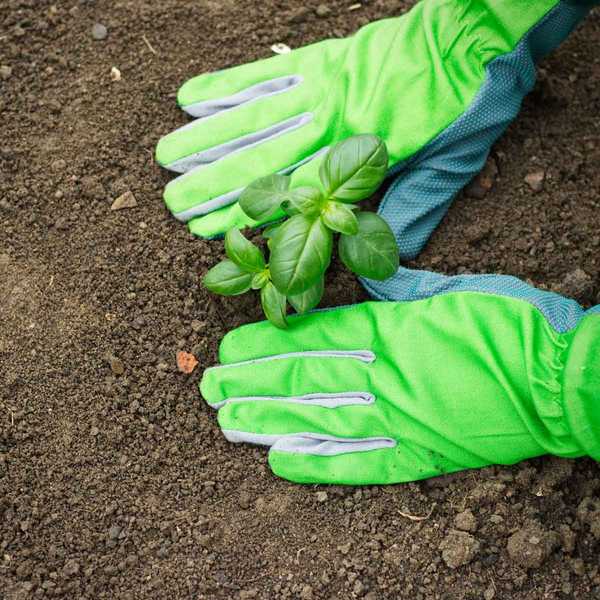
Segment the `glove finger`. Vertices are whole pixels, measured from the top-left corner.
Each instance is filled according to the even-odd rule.
[[[300,74],[296,72],[296,62],[291,54],[273,56],[265,59],[215,72],[202,74],[186,81],[179,89],[177,100],[182,109],[192,116],[203,117],[238,106],[259,97],[275,94],[292,87],[298,83],[302,78]]]
[[[218,412],[218,422],[225,435],[230,441],[256,443],[270,445],[281,436],[310,433],[319,436],[366,437],[384,437],[390,432],[383,417],[384,413],[377,408],[377,399],[367,392],[347,392],[331,394],[316,393],[293,397],[271,397],[265,396],[227,399]]]
[[[302,436],[281,437],[272,445],[269,454],[269,463],[274,474],[285,479],[300,483],[318,483],[360,485],[397,483],[413,481],[437,476],[465,469],[462,466],[445,460],[442,465],[428,449],[416,446],[410,446],[387,438],[343,439],[331,440]]]
[[[396,314],[402,305],[385,305],[369,302],[359,304],[328,310],[316,311],[300,316],[290,318],[290,327],[286,330],[278,329],[267,321],[246,325],[231,331],[223,338],[219,350],[220,363],[224,365],[265,358],[295,352],[320,351],[339,352],[349,351],[372,352],[376,353],[376,346],[381,337],[380,333],[386,313]],[[372,310],[377,305],[378,311]]]
[[[179,173],[184,173],[199,166],[211,163],[239,150],[268,138],[277,136],[292,128],[299,127],[312,119],[312,115],[305,110],[311,105],[306,86],[297,86],[275,98],[269,97],[258,99],[208,117],[194,120],[165,136],[159,140],[156,150],[156,160],[161,166]]]
[[[200,385],[201,394],[211,406],[218,406],[229,398],[252,396],[301,396],[317,392],[330,393],[343,393],[356,390],[361,391],[369,389],[370,383],[369,362],[373,361],[373,355],[356,352],[317,352],[292,353],[214,367],[205,370]]]
[[[313,91],[321,89],[324,73],[330,73],[333,65],[337,65],[344,54],[348,41],[344,39],[334,39],[303,47],[286,54],[275,56],[247,64],[212,73],[203,74],[189,80],[182,85],[178,93],[178,102],[181,108],[193,116],[202,117],[233,108],[262,97],[273,96],[291,88],[303,81],[314,80]]]
[[[280,209],[266,219],[262,221],[256,221],[247,216],[235,200],[239,196],[240,190],[230,196],[234,199],[234,203],[199,217],[192,218],[188,223],[189,230],[194,235],[205,238],[212,238],[222,235],[233,228],[255,227],[282,218],[285,213]],[[327,149],[326,146],[310,160],[292,172],[292,187],[319,186],[319,167],[323,156]]]
[[[278,211],[263,222],[253,220],[244,213],[237,201],[235,203],[209,213],[203,216],[194,218],[187,223],[190,231],[193,235],[204,238],[211,239],[222,235],[233,228],[242,229],[246,227],[257,227],[264,223],[282,218],[284,215],[284,211]]]
[[[288,120],[285,128],[277,133],[224,155],[213,162],[198,167],[171,181],[165,188],[164,199],[169,209],[178,219],[186,222],[195,217],[204,215],[234,203],[244,188],[256,179],[277,172],[291,172],[302,164],[311,160],[326,145],[322,128],[306,115],[293,122]]]

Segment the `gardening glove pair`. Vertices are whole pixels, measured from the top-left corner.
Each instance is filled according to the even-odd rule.
[[[387,282],[366,282],[373,294],[389,301],[367,303],[291,317],[289,330],[281,331],[267,321],[244,326],[227,334],[220,347],[220,365],[206,370],[199,389],[209,405],[218,410],[218,421],[228,441],[269,445],[269,464],[276,475],[299,483],[386,484],[416,480],[492,464],[509,464],[547,453],[565,457],[590,456],[600,461],[600,305],[585,312],[577,303],[550,292],[537,290],[513,277],[492,275],[446,276],[402,269]]]
[[[397,178],[382,202],[392,229],[411,230],[410,242],[397,238],[402,258],[412,258],[420,251],[458,191],[481,169],[492,145],[518,112],[523,96],[534,86],[536,61],[558,45],[595,2],[570,0],[423,0],[405,15],[368,24],[351,38],[329,40],[261,61],[191,79],[180,88],[177,102],[195,120],[160,140],[155,154],[159,164],[182,175],[169,182],[163,195],[170,211],[200,237],[214,237],[236,227],[258,224],[245,215],[236,201],[241,191],[257,178],[275,173],[292,173],[292,186],[319,186],[318,167],[327,148],[350,136],[362,133],[376,134],[387,143],[392,175]]]

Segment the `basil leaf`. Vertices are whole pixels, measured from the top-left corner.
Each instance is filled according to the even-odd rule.
[[[288,300],[298,314],[303,314],[313,309],[318,305],[322,298],[324,290],[324,278],[322,277],[318,279],[316,283],[300,294],[288,296]]]
[[[282,223],[276,222],[278,223],[273,223],[265,227],[262,232],[262,235],[264,239],[271,239],[280,225]]]
[[[337,232],[348,235],[355,235],[358,231],[358,223],[357,218],[352,209],[349,205],[334,201],[329,201],[325,206],[322,213],[322,219],[326,226]]]
[[[227,232],[225,236],[225,250],[228,258],[246,272],[256,273],[265,269],[265,261],[261,250],[251,242],[237,229],[232,229]]]
[[[283,209],[288,215],[303,214],[310,216],[316,216],[320,213],[321,207],[322,195],[321,191],[316,188],[308,187],[301,187],[288,191],[285,195],[285,199],[281,205]]]
[[[270,281],[269,272],[265,270],[258,273],[256,273],[252,279],[251,285],[252,289],[256,290],[261,289]]]
[[[352,236],[342,235],[339,241],[339,255],[344,264],[352,271],[358,275],[372,279],[383,280],[392,276],[399,269],[399,250],[394,236],[387,222],[373,212],[362,212],[357,215],[359,230],[357,234]]]
[[[344,202],[355,202],[367,198],[375,192],[382,182],[386,175],[388,163],[388,154],[384,142],[376,136],[366,134],[348,138],[334,146],[327,154],[320,167],[320,177],[328,196]]]
[[[258,179],[250,184],[241,194],[239,200],[240,208],[251,218],[257,221],[261,221],[271,217],[279,207],[283,199],[282,194],[287,191],[290,185],[290,176],[275,174]]]
[[[226,260],[219,263],[209,270],[203,279],[203,285],[209,290],[214,293],[227,296],[239,295],[249,290],[251,286],[252,274],[244,272],[240,267],[230,260]]]
[[[265,315],[270,322],[277,327],[283,329],[287,328],[286,309],[286,299],[284,295],[280,293],[272,283],[268,282],[261,290],[261,304]]]
[[[311,286],[325,271],[330,263],[332,248],[332,233],[324,224],[320,217],[312,218],[300,214],[292,217],[278,228],[276,235],[272,239],[270,261],[269,265],[272,280],[278,290],[287,295],[295,295],[301,293]]]

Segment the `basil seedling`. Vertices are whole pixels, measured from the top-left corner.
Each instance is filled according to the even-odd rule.
[[[288,302],[299,313],[304,313],[319,305],[324,289],[324,275],[331,261],[334,237],[339,234],[338,249],[341,260],[352,272],[367,278],[382,280],[392,276],[399,267],[399,254],[396,241],[388,224],[377,214],[361,210],[357,203],[373,194],[381,184],[387,171],[388,155],[384,142],[376,136],[367,134],[348,138],[335,146],[325,156],[319,171],[322,188],[308,187],[290,189],[291,177],[277,174],[258,179],[245,189],[239,200],[242,210],[254,220],[265,220],[277,214],[286,214],[282,222],[271,225],[263,231],[270,253],[268,264],[260,249],[249,241],[237,230],[229,231],[225,237],[225,250],[228,258],[211,269],[204,278],[204,285],[212,292],[224,295],[238,295],[251,289],[260,290],[262,307],[267,318],[278,327],[287,327],[286,310]]]

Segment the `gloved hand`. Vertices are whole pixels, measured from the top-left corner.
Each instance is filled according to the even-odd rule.
[[[158,163],[182,175],[169,183],[164,195],[167,206],[178,219],[188,222],[192,233],[209,238],[250,223],[235,201],[241,190],[256,178],[277,172],[293,172],[293,186],[318,185],[318,156],[332,144],[357,133],[375,133],[386,141],[390,156],[391,174],[399,176],[382,204],[392,228],[414,229],[410,245],[398,239],[402,258],[410,258],[417,254],[447,209],[454,195],[481,169],[492,144],[516,115],[523,96],[532,88],[535,78],[534,62],[558,45],[587,11],[590,2],[539,0],[528,2],[521,0],[422,0],[406,15],[369,24],[349,39],[329,40],[269,59],[191,79],[180,88],[177,101],[186,112],[197,119],[160,140],[156,153]]]
[[[394,290],[395,302],[370,302],[348,307],[315,312],[290,320],[290,329],[284,332],[265,322],[244,326],[227,334],[220,347],[221,365],[205,371],[200,390],[209,404],[218,410],[218,423],[229,441],[270,445],[269,462],[275,474],[293,481],[307,483],[380,484],[410,481],[495,463],[508,464],[547,453],[568,457],[588,455],[600,461],[600,306],[586,312],[574,301],[533,288],[510,276],[444,276],[401,269],[386,290]]]

